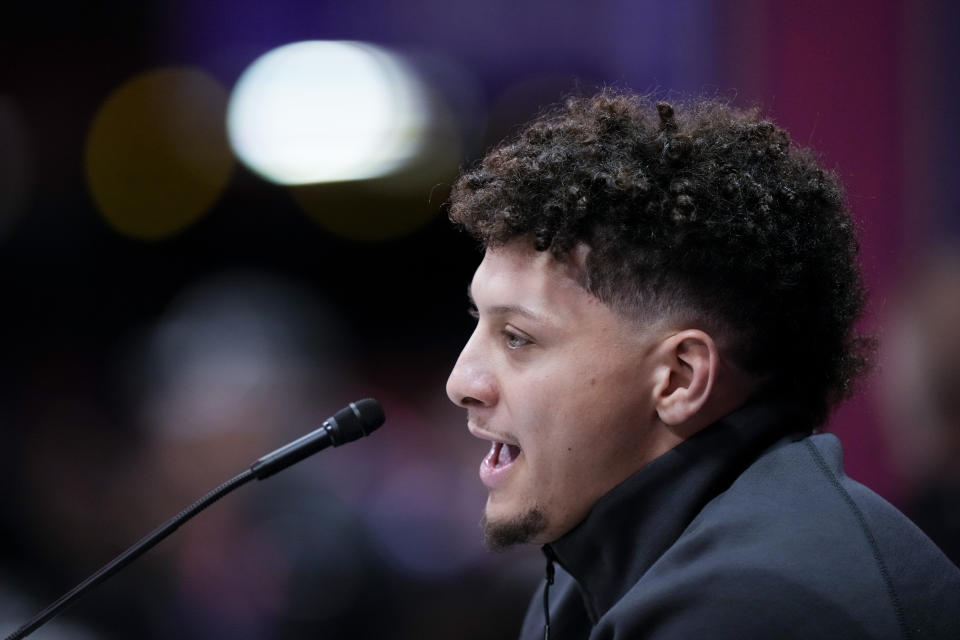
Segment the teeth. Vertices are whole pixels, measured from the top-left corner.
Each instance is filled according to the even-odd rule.
[[[512,447],[504,443],[501,446],[498,462],[500,464],[506,465],[511,463],[514,457]]]
[[[521,450],[518,446],[496,441],[492,441],[490,450],[485,458],[486,463],[494,467],[508,465],[515,461]]]
[[[516,460],[522,450],[517,446],[505,443],[503,443],[500,450],[498,458],[500,464],[508,465]]]

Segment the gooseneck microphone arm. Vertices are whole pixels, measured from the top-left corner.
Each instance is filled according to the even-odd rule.
[[[192,517],[223,496],[254,478],[253,472],[249,469],[224,483],[201,498],[136,543],[36,615],[32,619],[11,635],[5,640],[18,640],[25,637],[44,624],[77,600],[88,591],[122,569],[161,541]]]
[[[384,414],[378,402],[370,397],[350,404],[326,420],[320,428],[259,459],[248,469],[208,493],[136,543],[36,615],[4,640],[19,640],[27,636],[75,602],[87,592],[119,571],[171,534],[184,523],[213,503],[239,487],[254,479],[262,480],[299,461],[329,446],[339,446],[371,433],[384,422]]]

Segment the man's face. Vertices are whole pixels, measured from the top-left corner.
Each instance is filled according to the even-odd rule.
[[[449,398],[468,412],[468,428],[473,435],[492,444],[480,467],[480,478],[490,490],[484,516],[486,539],[493,548],[524,541],[541,543],[555,540],[582,520],[596,500],[661,452],[656,436],[658,421],[653,402],[654,356],[658,342],[656,331],[642,328],[614,311],[579,285],[577,259],[565,264],[518,241],[494,250],[488,250],[472,281],[471,292],[479,321],[446,383]]]

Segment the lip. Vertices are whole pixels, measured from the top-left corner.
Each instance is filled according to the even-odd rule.
[[[517,466],[518,462],[523,455],[522,449],[508,464],[493,465],[493,459],[497,452],[495,447],[491,447],[490,451],[483,459],[480,464],[479,475],[481,482],[491,490],[502,486],[508,479]],[[502,446],[506,446],[505,442]]]
[[[481,482],[490,489],[494,489],[503,485],[515,469],[519,460],[523,457],[524,453],[514,439],[489,432],[476,426],[475,424],[468,422],[468,429],[474,437],[494,443],[489,452],[485,455],[480,464],[479,475]],[[516,446],[520,452],[507,464],[494,465],[494,459],[499,453],[495,443],[499,443],[503,446],[509,445]]]
[[[494,442],[501,442],[507,444],[511,444],[520,447],[516,439],[503,433],[495,433],[479,427],[471,421],[468,421],[467,427],[471,435],[479,439]]]

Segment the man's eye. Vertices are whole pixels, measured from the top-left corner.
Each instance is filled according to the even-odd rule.
[[[505,338],[506,345],[508,349],[514,350],[524,346],[530,343],[531,341],[513,332],[508,329],[504,329],[502,332]]]

